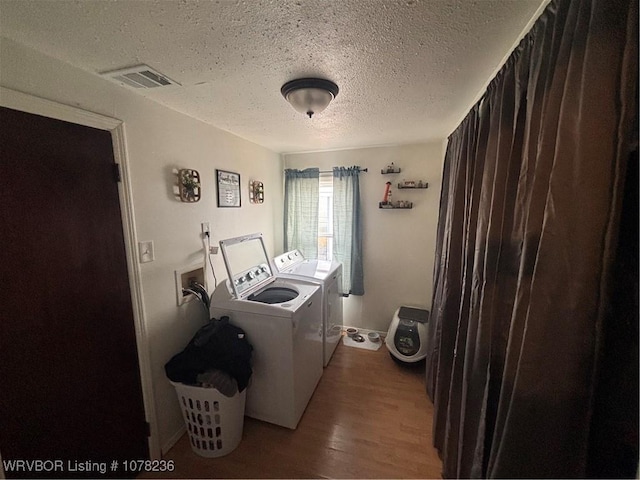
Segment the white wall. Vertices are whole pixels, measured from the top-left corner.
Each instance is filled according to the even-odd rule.
[[[414,306],[431,309],[432,281],[441,182],[445,145],[443,141],[422,144],[345,150],[314,153],[284,154],[285,168],[318,167],[322,170],[329,170],[333,167],[358,165],[369,170],[360,177],[361,200],[363,216],[364,283],[365,295],[361,297],[353,296],[345,299],[345,325],[387,332],[394,311],[401,305]],[[393,200],[407,200],[413,202],[413,209],[399,210],[379,209],[378,203],[382,201],[387,180],[392,182]],[[406,179],[428,181],[429,189],[398,190],[396,184]],[[383,175],[379,172],[392,162],[403,171],[396,175]]]
[[[139,265],[141,273],[144,309],[144,322],[148,336],[159,444],[166,449],[183,426],[182,420],[173,389],[165,378],[164,365],[172,356],[184,347],[195,331],[207,318],[201,305],[193,302],[178,308],[176,301],[174,270],[203,261],[204,257],[200,234],[202,221],[211,223],[213,241],[254,232],[263,232],[270,255],[282,249],[282,161],[280,155],[228,133],[149,101],[139,95],[90,73],[75,68],[3,38],[0,47],[0,85],[15,90],[105,115],[124,121],[134,208],[135,233],[138,241],[153,240],[156,261]],[[217,209],[216,205],[215,168],[230,170],[241,174],[242,192],[242,207]],[[194,204],[181,203],[174,198],[172,189],[174,168],[193,168],[201,173],[203,193],[201,201]],[[265,183],[265,202],[261,205],[251,205],[248,200],[248,183],[252,178]],[[218,281],[227,279],[222,258],[218,255],[212,258]]]

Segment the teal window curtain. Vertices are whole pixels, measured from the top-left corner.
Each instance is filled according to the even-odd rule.
[[[333,225],[334,233],[333,258],[343,264],[343,279],[342,292],[357,295],[364,295],[363,261],[362,252],[362,228],[359,183],[360,167],[334,167],[333,172]]]
[[[307,258],[317,258],[318,250],[318,214],[319,192],[319,168],[310,168],[303,170],[285,169],[284,214],[284,242],[285,252],[296,248]]]

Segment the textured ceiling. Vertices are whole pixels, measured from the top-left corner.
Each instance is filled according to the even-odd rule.
[[[447,136],[456,126],[545,0],[290,0],[200,1],[184,0],[56,0],[0,0],[0,34],[94,74],[144,63],[182,84],[139,93],[152,100],[278,152],[291,152],[420,142]],[[294,111],[281,96],[280,87],[289,80],[308,76],[324,77],[338,84],[341,92],[325,111],[311,119]]]

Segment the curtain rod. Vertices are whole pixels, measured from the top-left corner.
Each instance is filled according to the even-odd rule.
[[[363,168],[358,168],[358,171],[361,172],[368,172],[368,168],[361,169]],[[319,171],[319,173],[333,173],[333,170],[326,170],[324,171]]]
[[[358,167],[358,171],[361,172],[368,172],[368,168],[362,168]],[[323,171],[319,171],[319,173],[333,173],[333,170],[325,170]],[[338,166],[337,168],[339,168]]]

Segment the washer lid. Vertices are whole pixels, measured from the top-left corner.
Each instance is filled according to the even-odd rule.
[[[261,233],[257,233],[219,241],[231,286],[236,299],[242,299],[275,280],[271,269]]]

